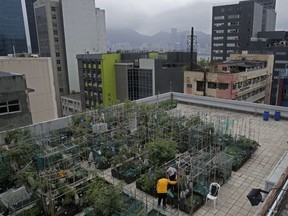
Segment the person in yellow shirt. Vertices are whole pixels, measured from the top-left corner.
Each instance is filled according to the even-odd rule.
[[[167,208],[166,207],[166,203],[167,193],[168,184],[170,184],[174,185],[178,182],[176,181],[172,181],[166,178],[162,178],[158,180],[157,185],[158,204],[158,207],[160,207],[162,199],[163,201],[163,209]]]

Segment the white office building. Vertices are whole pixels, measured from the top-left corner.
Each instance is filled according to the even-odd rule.
[[[95,7],[95,0],[62,0],[63,21],[64,27],[65,41],[67,60],[68,71],[70,91],[80,92],[78,70],[76,54],[91,53],[106,53],[106,34],[105,15],[105,11]]]

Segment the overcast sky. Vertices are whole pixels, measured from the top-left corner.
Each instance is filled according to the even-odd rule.
[[[212,7],[217,4],[230,1],[216,0],[96,0],[96,7],[106,10],[106,24],[108,29],[123,28],[131,28],[143,34],[147,34],[149,35],[154,34],[160,31],[170,31],[173,27],[178,29],[178,31],[185,30],[189,30],[193,25],[196,31],[202,31],[211,34],[211,25]],[[277,30],[288,30],[288,15],[287,11],[288,7],[288,0],[276,0],[277,2],[276,6],[277,16]]]

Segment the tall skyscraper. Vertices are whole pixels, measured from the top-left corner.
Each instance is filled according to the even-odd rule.
[[[29,32],[31,44],[31,48],[32,52],[33,53],[37,54],[38,52],[38,42],[36,28],[35,17],[34,12],[34,8],[33,3],[37,1],[35,0],[25,0],[26,6],[27,18],[28,20]]]
[[[92,53],[97,54],[102,53],[106,53],[106,38],[105,15],[105,11],[95,7],[95,0],[61,0],[62,4],[63,18],[65,38],[65,45],[66,49],[70,91],[74,91],[79,92],[80,90],[76,56],[77,54],[86,53]]]
[[[0,56],[4,56],[14,53],[14,51],[18,53],[27,52],[27,44],[24,24],[22,7],[21,0],[0,0]]]
[[[61,3],[57,0],[39,0],[34,3],[35,16],[37,33],[39,50],[41,57],[51,57],[52,61],[53,70],[55,83],[55,89],[57,101],[58,115],[60,116],[62,115],[61,104],[61,98],[59,97],[69,94],[69,89],[67,67],[66,61],[65,44],[64,34],[63,27],[62,14]],[[76,60],[76,54],[75,57]]]
[[[248,49],[250,42],[251,37],[257,37],[257,33],[261,31],[274,31],[276,23],[276,12],[272,9],[266,9],[261,5],[253,1],[241,1],[237,4],[233,4],[216,6],[213,7],[212,24],[212,51],[211,55],[213,60],[217,61],[221,61],[226,60],[229,56],[229,54]]]

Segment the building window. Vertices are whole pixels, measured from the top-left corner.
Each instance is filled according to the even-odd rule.
[[[241,17],[241,15],[239,14],[234,14],[232,15],[228,15],[228,19],[236,19]]]
[[[218,89],[225,90],[227,90],[229,87],[230,86],[226,83],[218,83]]]
[[[223,40],[225,38],[223,37],[213,37],[213,40]]]
[[[55,7],[51,7],[51,11],[54,11],[55,13],[56,9]]]
[[[192,84],[187,84],[186,87],[188,88],[192,88]]]
[[[227,67],[225,65],[223,68],[222,66],[222,71],[227,71]]]
[[[222,47],[223,45],[223,43],[214,43],[213,46],[216,47]]]
[[[239,26],[241,23],[242,22],[228,22],[228,26]]]
[[[217,83],[213,82],[208,82],[208,88],[212,89],[216,89],[217,87]]]
[[[214,25],[215,27],[219,27],[224,26],[224,23],[214,23]]]
[[[216,16],[215,15],[214,20],[223,20],[224,18],[224,16]]]
[[[55,30],[53,31],[56,36],[58,33],[58,32],[59,31]]]
[[[61,64],[61,60],[57,60],[57,62],[56,60],[57,64]]]
[[[224,33],[224,30],[214,30],[214,33],[218,34],[223,33]]]
[[[55,43],[56,42],[59,42],[59,39],[58,38],[54,38]]]
[[[200,91],[204,91],[204,82],[202,81],[197,81],[197,89],[195,90]]]
[[[223,57],[217,56],[213,56],[213,60],[223,60]]]
[[[275,68],[274,70],[275,72],[278,71],[276,72],[284,71],[286,69],[284,68]]]
[[[61,71],[61,67],[57,67],[57,71],[60,72]]]
[[[239,38],[239,36],[229,36],[228,35],[227,40],[238,40]]]
[[[235,43],[227,43],[227,47],[235,47]]]
[[[56,57],[60,57],[60,53],[58,52],[56,52]]]
[[[237,52],[234,50],[227,50],[227,54],[233,53]]]
[[[288,64],[288,60],[276,60],[275,63],[278,64]]]
[[[286,55],[286,52],[276,52],[275,54],[277,55],[284,56]]]
[[[52,19],[56,19],[56,14],[52,14]]]
[[[11,100],[13,101],[9,101],[1,102],[0,105],[0,115],[2,115],[12,113],[21,112],[20,105],[20,101],[18,100]]]
[[[223,50],[213,50],[213,53],[218,54],[222,54],[223,52]]]
[[[57,23],[53,22],[53,27],[57,28]]]
[[[63,93],[64,91],[64,89],[63,88],[59,88],[60,93]]]
[[[229,29],[228,28],[227,33],[239,33],[240,32],[239,29]]]

